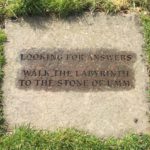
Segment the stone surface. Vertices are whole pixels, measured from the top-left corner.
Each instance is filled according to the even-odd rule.
[[[148,80],[148,76],[143,58],[144,54],[142,50],[142,46],[144,43],[143,37],[141,33],[141,27],[137,17],[133,14],[125,16],[107,16],[103,14],[98,14],[94,17],[87,13],[85,16],[73,19],[73,18],[66,20],[62,20],[39,18],[27,18],[18,22],[7,21],[6,26],[6,32],[8,36],[8,41],[5,47],[5,54],[7,59],[7,63],[4,69],[5,73],[5,78],[3,86],[5,106],[4,109],[6,118],[10,128],[12,128],[16,125],[26,124],[30,124],[36,128],[54,130],[61,127],[65,128],[72,127],[83,130],[101,137],[114,136],[120,136],[129,132],[136,132],[134,133],[146,132],[149,128],[148,118],[147,114],[149,110],[146,95],[146,88]],[[55,49],[63,49],[64,52],[76,53],[77,48],[81,53],[87,53],[87,49],[94,53],[96,49],[106,49],[108,50],[113,49],[121,53],[124,51],[129,53],[133,53],[137,56],[135,62],[131,65],[134,72],[135,86],[128,90],[108,91],[109,90],[101,91],[78,91],[74,90],[64,91],[60,90],[54,91],[41,89],[39,90],[31,89],[27,90],[20,88],[16,85],[16,81],[19,79],[18,72],[23,66],[28,68],[30,64],[22,64],[20,61],[20,54],[24,49],[26,53],[33,53],[33,48],[35,53],[39,53],[39,49],[47,49],[47,53],[51,53]]]
[[[87,48],[87,52],[82,53],[82,49],[76,49],[74,53],[70,51],[65,51],[61,49],[45,49],[43,48],[38,50],[36,49],[24,50],[18,55],[20,62],[22,66],[20,70],[18,71],[18,75],[16,83],[19,89],[23,89],[28,90],[33,89],[51,91],[77,91],[79,92],[84,91],[88,92],[89,91],[95,91],[102,90],[100,91],[109,90],[129,90],[135,87],[135,80],[133,66],[136,60],[136,54],[127,52],[122,52],[114,50],[115,49],[109,50],[105,49],[89,50]]]

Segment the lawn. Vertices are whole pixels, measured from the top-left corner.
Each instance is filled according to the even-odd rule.
[[[128,135],[120,139],[111,138],[105,139],[100,139],[96,137],[80,131],[73,129],[64,129],[52,132],[46,131],[38,131],[26,126],[15,129],[11,134],[7,132],[7,128],[3,114],[3,101],[2,92],[0,89],[0,150],[150,150],[150,135],[143,134],[139,135],[133,134]],[[0,22],[3,22],[5,18],[17,18],[23,16],[46,15],[54,15],[58,17],[64,17],[66,18],[70,15],[78,15],[88,11],[92,12],[101,11],[108,13],[126,12],[131,10],[140,12],[142,23],[144,28],[145,46],[145,51],[147,52],[148,60],[150,64],[150,16],[142,13],[148,12],[149,7],[148,0],[112,0],[75,0],[0,0]],[[5,63],[4,52],[4,47],[3,45],[7,38],[4,31],[0,30],[0,88],[2,84],[4,74],[3,71],[3,67]]]
[[[94,136],[86,134],[86,133],[73,129],[57,130],[59,131],[51,132],[37,131],[28,127],[20,127],[14,131],[12,135],[6,135],[1,138],[0,143],[0,150],[149,150],[150,148],[150,136],[148,135],[136,135],[134,134],[125,136],[124,138],[120,139],[108,138],[110,139],[99,139]]]
[[[86,11],[92,11],[90,12],[99,11],[103,11],[107,13],[114,13],[127,10],[132,7],[132,8],[136,9],[135,8],[149,9],[149,0],[0,0],[1,12],[7,16],[24,16],[43,15],[50,15],[52,14],[61,17],[67,17],[68,15],[77,14],[81,14]]]
[[[4,52],[4,48],[3,44],[6,40],[7,39],[5,34],[1,29],[0,32],[0,136],[4,134],[6,130],[5,124],[5,120],[3,114],[3,99],[2,92],[1,88],[4,74],[3,71],[3,67],[5,63]]]

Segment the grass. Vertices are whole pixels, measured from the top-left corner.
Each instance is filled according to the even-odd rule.
[[[149,15],[142,15],[141,18],[144,29],[144,33],[145,43],[145,52],[147,53],[148,63],[149,65],[147,66],[149,75],[150,75],[150,17]],[[149,83],[147,93],[148,93],[148,97],[150,100],[150,81]]]
[[[145,44],[145,50],[147,53],[149,63],[150,65],[150,16],[146,15],[142,15],[141,20],[142,18],[142,22],[144,29]]]
[[[0,143],[0,150],[149,150],[150,148],[150,136],[148,135],[136,135],[134,134],[125,136],[124,138],[120,139],[111,138],[107,139],[99,139],[94,136],[86,134],[87,133],[83,132],[73,129],[60,130],[53,132],[51,132],[37,131],[29,127],[21,127],[17,129],[10,135],[6,135],[1,138]]]
[[[2,134],[3,136],[6,130],[5,123],[5,121],[3,113],[3,101],[2,92],[1,88],[4,74],[3,71],[3,67],[5,63],[4,52],[4,48],[3,44],[7,39],[5,34],[1,29],[0,32],[0,137]]]
[[[110,1],[112,0],[17,0],[11,1],[13,0],[8,0],[6,4],[6,1],[4,0],[0,0],[2,2],[0,3],[5,3],[5,12],[6,16],[25,16],[42,15],[46,15],[55,14],[56,16],[63,17],[67,17],[68,15],[77,14],[82,14],[85,10],[89,10],[93,11],[98,8],[104,11],[111,12],[112,12],[116,11],[117,7]]]
[[[131,7],[133,8],[140,7],[144,9],[148,9],[150,7],[150,3],[148,6],[149,0],[0,0],[0,18],[9,17],[13,17],[26,16],[45,15],[55,15],[59,17],[66,17],[70,15],[79,14],[77,15],[81,14],[86,11],[90,11],[93,12],[98,11],[102,11],[108,13],[116,13],[122,10],[127,10]]]
[[[1,10],[0,8],[0,13],[5,14],[5,16],[11,17],[24,16],[44,15],[49,15],[54,14],[57,16],[62,17],[66,17],[69,15],[76,14],[80,14],[84,12],[85,11],[93,11],[91,12],[98,11],[103,11],[107,13],[114,13],[118,12],[123,9],[128,9],[131,7],[141,7],[145,9],[148,9],[148,1],[150,0],[6,0],[0,0],[0,4]]]
[[[54,132],[42,131],[38,131],[26,126],[17,128],[10,134],[6,134],[6,128],[4,116],[3,111],[3,102],[2,91],[0,90],[0,150],[150,150],[150,135],[141,135],[131,134],[124,137],[125,138],[117,139],[113,138],[103,139],[96,138],[96,137],[74,129],[59,130]],[[134,8],[139,7],[144,10],[148,10],[150,6],[148,4],[148,0],[126,0],[122,1],[116,0],[110,1],[112,0],[0,0],[0,24],[5,17],[33,16],[36,15],[47,15],[54,14],[60,17],[66,17],[71,14],[80,14],[86,11],[103,11],[107,13],[115,13],[121,10],[129,9],[130,7]],[[145,45],[145,49],[148,55],[148,59],[150,64],[150,16],[146,15],[142,15],[141,17],[144,29]],[[2,30],[0,30],[0,89],[2,84],[4,74],[3,71],[3,67],[5,63],[4,53],[4,49],[3,44],[7,40],[6,36]]]

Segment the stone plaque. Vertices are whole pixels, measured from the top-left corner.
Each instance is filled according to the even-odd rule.
[[[19,58],[19,62],[20,60],[22,66],[18,73],[17,84],[18,88],[25,89],[45,90],[54,91],[87,91],[91,90],[95,91],[100,90],[129,90],[134,88],[135,84],[133,65],[136,60],[136,54],[130,52],[113,50],[101,49],[97,49],[93,51],[89,50],[82,52],[82,50],[74,50],[72,51],[59,49],[52,50],[46,49],[42,49],[36,50],[36,54],[34,49],[29,50],[24,50],[20,53]]]
[[[6,27],[5,31],[8,37],[8,41],[5,46],[5,52],[6,64],[4,68],[5,73],[3,86],[4,98],[4,110],[9,129],[12,129],[18,126],[29,124],[37,129],[54,131],[60,128],[73,128],[87,132],[102,138],[109,137],[119,137],[131,133],[144,133],[148,131],[149,127],[149,106],[146,91],[149,81],[143,48],[144,40],[138,20],[137,16],[128,14],[124,16],[119,15],[113,16],[109,16],[101,13],[95,15],[87,14],[74,20],[45,19],[42,17],[21,19],[20,22],[6,22]]]

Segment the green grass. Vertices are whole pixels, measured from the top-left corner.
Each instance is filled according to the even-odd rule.
[[[8,1],[7,5],[7,9],[6,13],[10,16],[16,15],[17,16],[25,16],[44,15],[54,14],[57,16],[62,17],[66,17],[70,15],[82,14],[83,12],[87,10],[88,12],[89,10],[93,11],[97,9],[107,12],[113,12],[113,13],[117,11],[117,7],[109,0],[16,0],[12,1]]]
[[[3,99],[2,92],[1,88],[4,74],[3,71],[3,67],[5,63],[4,53],[4,49],[3,44],[7,39],[5,34],[1,29],[0,31],[0,136],[4,134],[6,130],[5,123],[5,121],[3,113]]]
[[[13,17],[26,16],[45,15],[55,15],[61,17],[66,17],[70,15],[79,14],[77,15],[81,14],[86,11],[91,11],[93,12],[98,11],[102,11],[108,13],[114,13],[118,12],[123,9],[128,9],[131,7],[143,7],[141,8],[146,9],[150,8],[148,0],[129,0],[129,4],[126,6],[118,6],[113,3],[112,0],[0,0],[0,17],[2,16]]]
[[[3,136],[0,140],[0,150],[149,150],[150,148],[150,136],[148,135],[136,135],[134,134],[125,136],[124,138],[120,139],[111,138],[107,139],[102,139],[96,138],[96,137],[74,129],[58,130],[59,131],[51,132],[37,131],[28,127],[21,127],[17,129],[10,135],[7,135]]]
[[[150,62],[150,16],[146,15],[142,15],[142,17],[141,17],[144,29],[145,44],[145,50],[147,53],[149,64]]]
[[[115,12],[117,11],[117,7],[110,1],[112,0],[8,0],[6,4],[6,1],[4,0],[0,0],[2,2],[0,3],[5,3],[5,12],[6,16],[25,16],[44,15],[49,15],[54,14],[57,16],[62,17],[66,17],[73,14],[81,14],[85,11],[93,11],[98,9],[102,11],[111,12]],[[4,13],[4,10],[3,11]]]
[[[51,0],[44,0],[46,1],[38,0],[34,0],[30,1],[26,0],[23,0],[21,3],[20,7],[16,12],[17,15],[36,15],[47,14],[54,13],[61,16],[67,16],[68,14],[77,13],[82,13],[84,10],[89,8],[92,4],[90,0],[85,0],[81,2],[81,0]]]
[[[130,0],[128,5],[126,6],[118,6],[113,3],[112,0],[6,0],[0,0],[0,4],[1,10],[0,8],[0,13],[5,14],[5,15],[10,17],[15,16],[25,16],[44,15],[50,15],[54,14],[57,16],[62,17],[66,17],[73,14],[81,14],[86,11],[93,11],[91,12],[98,11],[102,11],[108,13],[114,13],[118,12],[122,9],[129,9],[129,7],[141,7],[145,9],[149,8],[148,7],[148,0]]]
[[[147,54],[148,65],[149,64],[147,68],[148,68],[148,72],[150,75],[150,16],[146,15],[142,15],[141,18],[144,29],[144,33],[145,43],[145,51]],[[148,95],[148,98],[150,98],[150,83],[149,83],[147,91]]]

